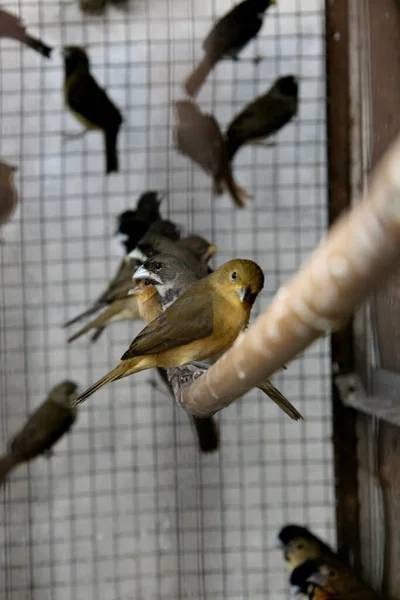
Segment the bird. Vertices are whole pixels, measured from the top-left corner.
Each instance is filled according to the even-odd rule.
[[[336,556],[335,552],[325,543],[312,533],[308,528],[295,524],[290,524],[283,527],[278,534],[278,538],[283,550],[286,563],[289,570],[291,571],[307,560],[327,557],[331,558]]]
[[[140,196],[135,210],[125,211],[118,216],[116,236],[122,244],[125,256],[121,261],[116,272],[105,290],[89,308],[64,324],[65,329],[86,318],[87,318],[101,310],[106,309],[100,316],[100,322],[105,321],[99,327],[97,319],[81,329],[68,339],[68,342],[72,342],[88,331],[96,327],[96,331],[91,339],[92,343],[98,339],[108,322],[114,322],[118,320],[126,320],[125,316],[130,315],[129,319],[138,318],[137,311],[135,311],[135,300],[131,298],[127,299],[128,293],[131,287],[133,272],[139,263],[128,255],[136,246],[138,242],[148,230],[161,233],[161,234],[174,240],[178,240],[180,236],[179,228],[173,223],[162,219],[158,208],[159,200],[157,192],[146,192]],[[121,312],[120,318],[118,318],[118,312]],[[112,321],[108,321],[111,317]]]
[[[274,134],[290,121],[297,114],[298,104],[298,82],[296,76],[289,75],[278,79],[267,93],[257,98],[246,106],[239,114],[234,117],[227,129],[226,134],[228,154],[231,161],[239,148],[245,144],[263,140]]]
[[[190,251],[198,260],[206,264],[218,250],[217,246],[215,244],[211,243],[201,236],[197,235],[190,235],[183,238],[176,242],[177,247],[183,248]]]
[[[173,303],[192,285],[198,282],[199,277],[189,266],[181,262],[176,256],[166,255],[158,255],[146,261],[143,266],[138,268],[134,275],[136,279],[144,279],[155,286],[157,290],[162,308],[164,310]],[[278,389],[267,378],[257,386],[257,387],[272,400],[293,420],[299,420],[304,419],[302,415]]]
[[[213,273],[193,284],[158,317],[153,321],[134,339],[129,348],[123,355],[119,365],[79,396],[77,401],[82,402],[106,384],[146,369],[157,367],[171,368],[183,365],[190,361],[201,361],[223,352],[231,346],[239,334],[248,325],[251,309],[264,284],[264,276],[260,267],[253,261],[239,258],[227,262]]]
[[[135,294],[138,302],[139,311],[144,321],[148,324],[156,318],[162,313],[162,309],[159,296],[157,290],[148,279],[142,280],[135,280],[135,286],[130,293]],[[219,429],[215,420],[211,417],[202,419],[192,415],[188,414],[189,420],[193,424],[198,440],[200,450],[205,453],[213,452],[219,448]],[[174,399],[174,394],[165,369],[158,367],[157,371],[160,377],[169,390]]]
[[[18,194],[14,184],[14,174],[17,169],[18,168],[14,166],[0,161],[0,227],[8,222],[15,211],[18,201]]]
[[[291,585],[295,587],[310,600],[379,600],[380,596],[368,585],[361,580],[352,569],[341,563],[337,560],[328,558],[324,559],[307,560],[293,570],[290,580]]]
[[[22,428],[15,436],[12,441],[8,452],[0,460],[0,484],[4,483],[8,475],[15,467],[49,451],[52,447],[64,434],[68,432],[76,420],[77,414],[76,402],[77,388],[76,383],[66,380],[55,386],[49,393],[47,398],[30,417]]]
[[[243,208],[249,195],[234,179],[229,159],[226,142],[223,136],[219,125],[214,116],[210,114],[202,113],[199,108],[194,102],[187,100],[175,101],[175,106],[177,122],[174,131],[175,142],[179,151],[190,158],[203,169],[203,171],[213,178],[215,192],[221,195],[226,188],[237,207]]]
[[[43,43],[40,39],[34,38],[26,33],[26,29],[20,18],[0,8],[0,38],[7,38],[19,41],[31,48],[46,58],[50,58],[52,50],[52,48]]]
[[[275,0],[245,0],[237,5],[230,11],[216,22],[203,43],[204,57],[200,63],[185,81],[185,89],[189,96],[196,96],[207,77],[209,73],[220,60],[227,57],[236,59],[241,50],[256,36],[262,27],[264,14],[271,5],[275,4]]]
[[[118,172],[117,139],[119,130],[123,121],[120,111],[111,101],[104,90],[99,86],[91,74],[89,58],[85,50],[77,46],[66,46],[63,51],[65,74],[64,91],[65,103],[80,123],[84,125],[85,130],[97,129],[104,132],[106,161],[106,173]]]
[[[153,235],[151,229],[139,242],[134,250],[130,253],[130,257],[139,262],[143,263],[150,258],[160,254],[167,254],[176,257],[182,263],[196,273],[198,279],[200,279],[208,274],[208,269],[207,262],[198,260],[195,254],[181,245],[170,240],[163,236],[157,235]]]

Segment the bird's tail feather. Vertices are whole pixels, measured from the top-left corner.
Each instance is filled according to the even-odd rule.
[[[9,473],[17,466],[19,461],[16,460],[14,456],[10,453],[0,458],[0,488],[4,484],[6,480]]]
[[[101,334],[102,331],[107,324],[111,322],[116,313],[116,306],[111,305],[99,314],[100,315],[86,325],[68,339],[68,343],[70,343],[77,339],[92,329],[96,329],[97,330],[91,339],[92,342],[96,341]]]
[[[195,416],[189,415],[190,419],[194,426],[198,440],[200,450],[205,453],[210,453],[216,451],[219,446],[219,428],[216,422],[212,417],[204,418],[200,418]]]
[[[205,81],[208,75],[213,68],[216,61],[211,59],[206,55],[200,63],[192,72],[186,80],[185,83],[185,89],[189,96],[195,97]]]
[[[91,307],[85,311],[81,313],[72,319],[63,324],[63,328],[67,328],[73,325],[83,319],[90,316],[102,308],[102,304],[100,306],[96,304]]]
[[[102,327],[98,327],[91,337],[90,339],[91,343],[93,343],[97,341],[102,334],[104,332],[105,328],[103,325]]]
[[[236,205],[240,208],[244,208],[246,204],[246,200],[253,197],[243,188],[237,183],[230,169],[224,175],[224,179],[216,183],[216,189],[218,194],[218,189],[222,191],[223,188],[226,188],[233,200]]]
[[[303,416],[279,390],[268,380],[266,380],[257,386],[263,392],[280,407],[282,411],[286,413],[288,416],[294,420],[303,420]]]
[[[114,131],[109,131],[105,133],[105,141],[106,163],[106,173],[108,174],[119,171],[119,167],[117,151],[117,141],[118,129]]]
[[[102,387],[114,381],[123,377],[126,370],[125,365],[121,364],[115,368],[109,373],[102,378],[77,397],[76,404],[79,404],[83,402]]]
[[[39,53],[43,56],[49,59],[52,51],[52,48],[44,44],[41,40],[34,38],[30,36],[25,36],[23,40],[25,44],[33,49]]]

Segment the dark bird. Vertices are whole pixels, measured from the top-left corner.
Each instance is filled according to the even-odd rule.
[[[135,273],[135,279],[145,279],[156,287],[163,310],[174,302],[191,286],[198,281],[198,277],[195,272],[177,258],[170,255],[158,255],[146,261]],[[257,387],[279,406],[279,408],[294,420],[303,419],[302,415],[278,389],[267,379],[257,386]]]
[[[157,367],[167,368],[180,366],[190,361],[202,361],[223,352],[231,346],[239,334],[247,326],[251,309],[264,283],[264,275],[259,266],[251,260],[236,259],[226,263],[210,275],[192,285],[156,319],[149,324],[133,341],[130,347],[124,354],[119,365],[78,397],[80,403],[106,384],[146,369]]]
[[[297,114],[298,104],[298,83],[296,77],[290,75],[277,80],[267,93],[257,98],[245,107],[232,121],[228,127],[226,134],[229,159],[233,158],[238,149],[243,145],[265,139],[274,134],[283,127]]]
[[[162,313],[162,309],[159,296],[156,289],[149,280],[135,280],[135,286],[131,293],[135,294],[138,301],[139,311],[144,321],[148,324],[156,318]],[[193,424],[198,440],[200,450],[205,453],[212,452],[218,449],[219,443],[219,431],[217,423],[212,417],[203,419],[188,414],[189,419]],[[158,367],[157,371],[160,377],[171,393],[172,398],[174,398],[174,394],[168,379],[166,370]]]
[[[18,195],[14,183],[14,174],[17,169],[15,166],[9,165],[3,162],[0,162],[0,226],[1,226],[7,223],[15,211],[18,201]]]
[[[31,416],[23,427],[11,442],[9,452],[0,459],[0,485],[4,482],[9,472],[19,465],[29,461],[49,451],[52,447],[71,427],[76,419],[76,399],[77,385],[69,381],[64,381],[53,388],[45,401]]]
[[[177,121],[174,132],[176,145],[178,149],[182,154],[186,155],[203,169],[203,171],[213,178],[215,192],[221,195],[226,188],[237,207],[243,208],[249,196],[245,190],[240,187],[234,178],[229,159],[226,142],[223,136],[218,123],[213,115],[202,113],[197,105],[191,101],[184,100],[175,102]]]
[[[115,234],[125,249],[125,254],[127,254],[136,247],[139,240],[144,236],[148,229],[153,223],[162,219],[159,208],[162,197],[157,191],[149,191],[142,194],[137,201],[137,205],[135,210],[127,210],[118,215],[117,220],[117,230]],[[172,222],[170,226],[176,227]]]
[[[7,38],[16,40],[31,48],[46,58],[50,58],[52,48],[44,44],[41,40],[28,35],[26,29],[21,20],[16,16],[9,13],[2,9],[0,9],[0,38]]]
[[[311,600],[379,600],[379,595],[375,592],[369,586],[359,579],[353,570],[342,564],[336,559],[324,559],[308,560],[299,566],[292,572],[290,580],[291,585],[297,587],[299,591]]]
[[[289,524],[282,528],[278,534],[278,538],[283,550],[286,563],[290,571],[291,571],[304,562],[309,559],[313,559],[327,557],[335,557],[336,555],[330,547],[316,536],[307,528],[296,524]]]
[[[199,90],[205,81],[209,73],[220,60],[228,57],[236,59],[241,50],[247,45],[250,40],[256,36],[262,27],[264,14],[270,5],[275,4],[275,0],[244,0],[219,20],[215,24],[203,43],[204,57],[201,62],[188,78],[185,83],[186,92],[191,96],[196,96]]]
[[[76,46],[68,46],[63,51],[65,71],[64,96],[66,104],[81,124],[88,130],[93,129],[103,131],[105,140],[106,166],[106,173],[118,172],[117,141],[118,132],[123,121],[120,111],[111,101],[104,90],[99,86],[91,74],[88,55],[83,48]]]

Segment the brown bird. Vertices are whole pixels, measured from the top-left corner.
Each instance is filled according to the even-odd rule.
[[[53,388],[44,403],[34,412],[20,431],[14,438],[10,445],[10,451],[0,461],[0,485],[4,482],[9,472],[22,463],[27,462],[48,451],[71,428],[77,417],[76,402],[77,385],[69,381],[64,381]]]
[[[1,226],[7,223],[15,211],[18,201],[18,195],[14,183],[14,174],[17,169],[18,168],[0,161],[0,226]]]
[[[202,113],[197,105],[193,101],[182,100],[175,103],[177,122],[174,132],[176,144],[179,151],[189,157],[209,175],[213,178],[215,193],[222,194],[225,188],[229,193],[237,207],[243,208],[250,195],[238,185],[234,178],[231,168],[225,139],[222,134],[218,123],[212,115]]]
[[[138,302],[139,311],[144,321],[148,324],[156,318],[162,313],[162,309],[159,296],[156,289],[149,280],[134,280],[136,285],[130,292],[135,294]],[[219,429],[217,424],[212,417],[203,419],[188,414],[189,419],[193,425],[197,436],[200,450],[205,453],[213,452],[218,449],[219,443]],[[160,377],[169,390],[174,399],[174,394],[168,379],[166,370],[158,367],[157,370]]]
[[[31,48],[46,58],[50,58],[52,48],[44,44],[41,40],[28,35],[26,29],[21,20],[21,19],[16,16],[9,13],[2,9],[0,9],[0,38],[7,38],[19,41]]]
[[[170,305],[187,290],[189,286],[197,282],[198,278],[196,274],[190,268],[175,257],[170,255],[158,255],[146,261],[144,265],[135,272],[135,278],[148,278],[147,280],[153,283],[157,290],[163,310]],[[294,420],[298,420],[303,418],[301,414],[277,388],[267,379],[257,386],[257,387],[278,405],[288,416]]]
[[[99,130],[104,133],[106,161],[106,173],[119,172],[117,149],[117,136],[123,120],[120,111],[112,102],[106,93],[97,83],[90,72],[90,64],[88,56],[83,48],[76,46],[68,46],[63,50],[65,76],[64,91],[65,103],[80,123],[88,130]]]
[[[298,83],[296,77],[290,75],[278,79],[267,93],[257,98],[245,107],[239,114],[234,117],[227,130],[226,135],[229,159],[232,160],[238,149],[245,144],[263,140],[276,133],[296,115],[298,106]]]
[[[282,528],[278,534],[278,538],[283,550],[285,561],[290,572],[307,560],[312,559],[337,557],[332,549],[305,527],[294,524],[290,524]]]
[[[247,326],[252,306],[264,283],[264,275],[259,266],[251,260],[236,259],[226,263],[210,275],[192,285],[156,319],[145,328],[133,341],[130,347],[121,358],[122,362],[112,371],[78,397],[78,402],[83,401],[106,384],[146,369],[157,367],[167,368],[180,366],[190,361],[201,361],[223,352],[231,346],[239,334]]]
[[[209,73],[220,60],[227,57],[237,59],[237,56],[250,40],[256,36],[262,26],[264,13],[270,5],[275,4],[275,0],[246,0],[236,5],[235,7],[215,23],[203,44],[205,56],[199,65],[188,78],[185,84],[185,89],[190,96],[196,95],[206,79]]]
[[[292,573],[290,580],[291,585],[297,587],[301,593],[306,595],[310,600],[378,600],[380,597],[372,588],[359,579],[353,570],[339,562],[337,559],[324,559],[308,560],[296,568]]]

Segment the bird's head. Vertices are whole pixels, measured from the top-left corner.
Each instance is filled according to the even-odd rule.
[[[89,58],[84,48],[77,46],[66,46],[63,50],[62,54],[64,59],[65,71],[67,75],[71,74],[77,70],[85,71],[89,71],[90,65]]]
[[[197,235],[191,235],[184,238],[182,238],[179,243],[179,246],[189,251],[200,261],[206,263],[210,260],[212,256],[216,253],[218,249],[216,245],[212,244],[207,240],[201,236]]]
[[[130,253],[130,257],[143,263],[145,263],[149,259],[157,255],[168,253],[168,248],[173,242],[162,236],[147,234],[141,238],[135,248]]]
[[[279,78],[276,84],[276,88],[278,89],[279,93],[285,96],[293,97],[297,97],[298,93],[298,81],[296,77],[292,75]]]
[[[117,216],[117,229],[115,233],[115,236],[125,248],[125,253],[128,253],[134,249],[139,241],[146,233],[149,227],[148,222],[138,217],[137,211],[133,210],[127,210]]]
[[[217,284],[221,286],[226,293],[229,289],[238,295],[239,301],[246,304],[251,307],[264,286],[264,274],[260,267],[253,261],[244,259],[234,259],[224,264],[214,273]]]
[[[282,547],[287,565],[291,571],[308,559],[315,559],[321,557],[322,554],[329,555],[333,554],[332,550],[314,535],[306,528],[297,525],[288,525],[281,530],[278,537]]]
[[[157,294],[157,290],[152,283],[150,279],[142,279],[144,280],[137,279],[133,279],[133,283],[134,283],[133,287],[129,291],[129,295],[141,296],[141,302],[145,302],[150,299]]]
[[[182,293],[192,283],[198,280],[196,276],[191,269],[175,256],[166,254],[160,254],[146,260],[142,266],[137,269],[132,278],[141,280],[148,279],[156,288],[162,300],[169,296],[176,297]]]
[[[138,200],[136,209],[138,216],[144,220],[148,221],[149,224],[161,219],[161,215],[159,211],[159,207],[164,195],[156,191],[147,191],[140,196]]]
[[[64,406],[73,406],[76,399],[78,387],[76,383],[69,380],[66,380],[56,385],[51,391],[50,394],[52,400],[58,404]]]

